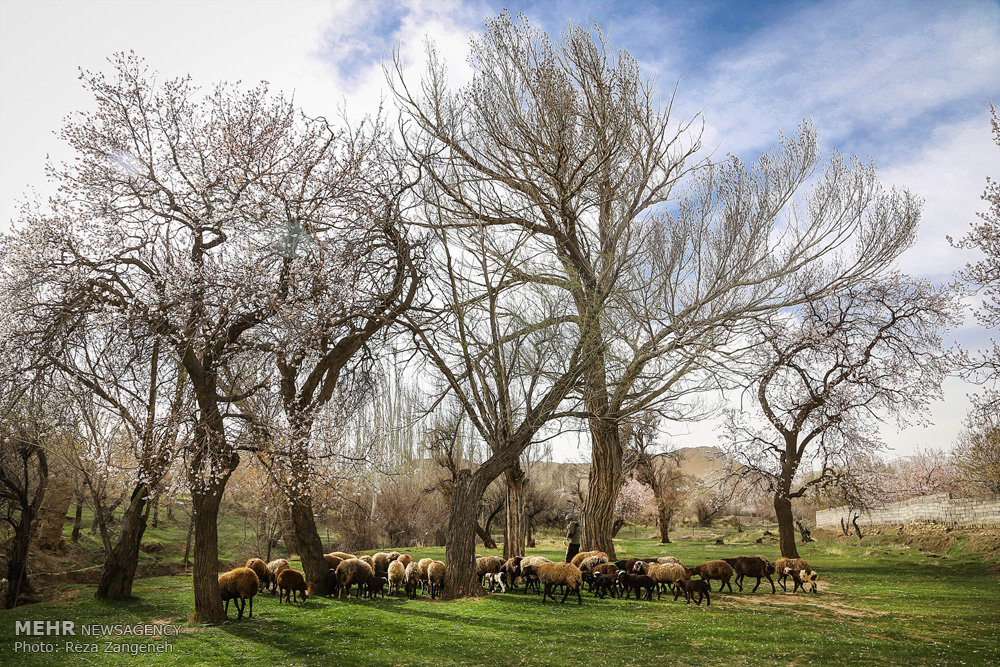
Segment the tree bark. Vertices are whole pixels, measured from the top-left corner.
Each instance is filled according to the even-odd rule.
[[[777,519],[779,535],[779,545],[781,556],[788,558],[799,558],[795,541],[795,531],[791,500],[786,492],[780,490],[775,493],[773,503]]]
[[[662,503],[658,503],[658,519],[660,538],[660,543],[665,544],[670,543],[669,533],[670,529],[670,524],[672,517],[672,512]]]
[[[313,595],[328,595],[327,580],[328,567],[324,558],[322,541],[318,533],[310,497],[306,496],[301,496],[290,501],[290,509],[291,521],[295,534],[295,543],[300,557],[304,575]]]
[[[475,532],[482,542],[485,548],[490,549],[497,549],[497,544],[488,531],[483,528],[477,521],[475,528]]]
[[[193,580],[195,603],[194,621],[199,622],[217,622],[225,619],[218,581],[218,516],[223,490],[217,482],[207,484],[205,489],[192,492],[194,519],[194,557]]]
[[[190,555],[195,522],[193,510],[189,521],[184,558],[184,564],[185,568],[189,566],[190,562]]]
[[[519,464],[510,468],[504,473],[506,482],[505,525],[503,557],[507,559],[517,556],[524,556],[526,552],[527,533],[525,515],[525,507],[527,479]]]
[[[99,599],[110,600],[128,598],[132,596],[132,587],[137,567],[141,541],[146,527],[149,508],[147,500],[148,490],[144,484],[140,484],[134,489],[132,497],[124,512],[117,541],[115,545],[106,556],[95,597]]]
[[[153,508],[152,512],[153,514],[151,525],[152,528],[158,528],[159,497],[158,496],[153,502]]]
[[[22,514],[21,521],[16,525],[14,533],[8,544],[7,581],[7,587],[4,602],[4,607],[9,609],[15,606],[18,596],[32,591],[27,574],[27,560],[33,523],[35,519],[34,515],[30,511],[26,514]]]
[[[447,573],[444,591],[446,597],[453,598],[472,596],[482,596],[484,592],[476,573],[475,558],[475,543],[478,509],[484,489],[479,488],[469,470],[461,470],[454,482],[453,490],[450,496],[450,508],[445,558]]]
[[[597,418],[590,418],[590,429],[592,440],[592,461],[588,483],[588,494],[583,508],[584,526],[584,550],[598,550],[606,552],[611,560],[616,558],[613,540],[615,523],[614,511],[622,481],[623,450],[618,429],[614,423]]]

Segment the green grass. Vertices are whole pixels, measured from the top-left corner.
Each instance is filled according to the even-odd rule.
[[[602,600],[585,593],[583,606],[542,604],[538,596],[515,593],[458,601],[395,598],[373,601],[310,598],[304,605],[280,605],[268,594],[257,598],[254,618],[209,627],[187,624],[193,606],[190,577],[164,577],[137,581],[134,600],[111,605],[92,600],[90,588],[68,586],[59,594],[67,599],[0,612],[0,663],[79,664],[303,665],[614,664],[770,665],[775,664],[1000,664],[1000,590],[995,565],[955,547],[942,559],[897,545],[822,542],[803,546],[801,553],[821,575],[819,595],[763,592],[766,582],[756,594],[714,594],[710,609],[665,599],[649,602]],[[110,654],[69,659],[66,655],[14,655],[14,621],[36,619],[102,623],[170,622],[185,626],[179,636],[162,639],[173,652],[136,657]],[[713,541],[683,541],[663,547],[643,538],[618,541],[620,555],[671,554],[688,563],[730,555],[762,553],[776,558],[775,547],[753,544],[715,545]],[[541,544],[535,553],[559,558],[562,546],[554,539]],[[416,556],[443,557],[442,548],[410,550]],[[117,637],[111,640],[119,644],[149,640]]]

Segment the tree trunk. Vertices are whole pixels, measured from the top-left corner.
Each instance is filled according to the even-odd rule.
[[[291,509],[289,505],[285,503],[279,511],[279,520],[281,527],[282,538],[289,556],[296,555],[299,553],[299,547],[296,541],[295,528],[291,515]]]
[[[56,550],[62,541],[62,531],[66,516],[74,494],[74,479],[63,471],[63,475],[56,473],[51,475],[45,497],[45,501],[39,512],[36,523],[36,543],[39,548],[47,550]]]
[[[779,545],[781,556],[788,558],[799,558],[795,541],[795,531],[791,500],[787,494],[779,490],[775,494],[773,502],[778,525],[779,537]]]
[[[614,511],[622,481],[623,448],[617,426],[612,422],[596,418],[590,418],[590,427],[592,442],[592,461],[588,483],[588,494],[583,508],[584,524],[584,550],[598,550],[606,552],[613,561],[616,557],[613,540],[615,520]]]
[[[83,498],[82,493],[78,493],[75,504],[75,509],[73,529],[72,531],[71,540],[75,543],[79,541],[82,525],[82,520]]]
[[[194,557],[193,580],[195,603],[194,621],[199,622],[223,621],[226,617],[222,605],[221,594],[218,584],[218,516],[224,485],[214,481],[206,485],[205,489],[192,492],[194,519]]]
[[[116,544],[106,556],[95,597],[99,599],[110,600],[128,598],[132,596],[132,587],[137,567],[141,541],[146,527],[148,512],[148,490],[144,484],[136,487],[129,504],[126,508],[122,517],[121,526]]]
[[[159,496],[153,501],[153,515],[151,525],[152,528],[157,528],[158,526]]]
[[[658,506],[658,519],[660,538],[660,543],[665,544],[670,543],[669,535],[670,523],[672,518],[671,513],[667,507],[661,503]]]
[[[535,548],[536,544],[533,527],[533,517],[528,516],[526,523],[526,544],[527,548]]]
[[[517,556],[525,556],[526,550],[527,534],[525,516],[525,501],[527,481],[526,477],[519,464],[507,470],[504,474],[506,482],[505,523],[503,557],[507,559]]]
[[[317,530],[310,497],[305,496],[293,499],[290,503],[290,510],[291,520],[295,533],[295,543],[300,557],[304,575],[313,595],[328,595],[327,580],[328,567],[324,558],[322,541]]]
[[[14,534],[8,542],[7,559],[7,586],[4,601],[4,608],[13,608],[21,594],[28,593],[32,590],[28,579],[27,568],[27,560],[34,518],[33,512],[22,510],[21,520],[16,524]]]
[[[472,596],[482,596],[484,592],[476,573],[475,558],[475,543],[478,509],[483,490],[479,490],[469,470],[460,470],[450,497],[450,510],[446,544],[445,559],[447,566],[447,573],[444,592],[446,597],[453,598]]]

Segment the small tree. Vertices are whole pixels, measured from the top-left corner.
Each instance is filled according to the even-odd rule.
[[[786,557],[797,557],[792,502],[815,486],[848,482],[857,463],[868,460],[882,445],[875,429],[883,414],[893,415],[903,424],[908,416],[923,412],[931,398],[936,397],[951,362],[942,350],[942,332],[957,321],[957,302],[949,293],[897,274],[812,302],[794,314],[771,320],[762,326],[754,343],[753,360],[745,377],[756,404],[753,411],[728,411],[726,449],[734,464],[733,473],[741,486],[764,488],[772,495],[778,523],[781,554]],[[812,468],[812,474],[803,480],[800,475]]]
[[[994,406],[981,406],[970,413],[953,451],[952,458],[959,480],[970,493],[1000,495],[1000,417]]]

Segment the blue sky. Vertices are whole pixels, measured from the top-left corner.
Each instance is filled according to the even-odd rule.
[[[803,118],[812,118],[823,147],[874,159],[886,186],[906,186],[926,200],[918,242],[899,262],[903,271],[945,283],[970,255],[947,246],[945,235],[960,236],[974,219],[987,174],[1000,179],[1000,154],[989,136],[989,101],[1000,104],[1000,4],[993,2],[597,2],[592,0],[516,3],[398,0],[389,2],[302,0],[298,1],[242,0],[194,3],[103,1],[0,0],[0,228],[16,217],[17,201],[30,186],[45,194],[44,157],[66,157],[54,134],[65,114],[90,104],[77,85],[76,67],[99,68],[113,51],[134,49],[167,77],[190,73],[198,82],[268,80],[273,87],[291,92],[307,112],[335,116],[339,108],[353,116],[375,111],[387,98],[381,64],[396,42],[409,73],[416,77],[423,58],[423,39],[433,39],[458,82],[468,75],[465,59],[469,37],[504,8],[523,13],[553,34],[570,22],[602,24],[617,48],[627,48],[667,91],[681,78],[676,111],[683,115],[704,113],[707,145],[749,160],[775,141],[779,132],[793,133]],[[932,427],[882,432],[897,454],[906,454],[918,446],[950,447],[975,387],[956,379],[946,383],[946,400],[933,408]],[[714,425],[707,423],[676,430],[677,444],[711,444]],[[994,332],[983,332],[970,321],[954,337],[968,347],[981,346]],[[577,458],[583,453],[566,450],[559,458]]]

